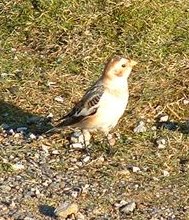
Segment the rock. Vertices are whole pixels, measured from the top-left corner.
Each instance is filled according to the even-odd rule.
[[[16,134],[15,133],[13,129],[9,129],[11,130],[8,130],[8,134],[12,135]]]
[[[36,134],[35,136],[32,132],[31,134],[30,132],[29,137],[32,141],[33,140],[37,139]]]
[[[89,190],[90,185],[89,184],[85,184],[82,188],[82,194],[87,194]]]
[[[63,217],[61,218],[66,218],[71,215],[73,214],[75,215],[77,214],[79,209],[77,204],[75,203],[71,203],[73,204],[66,202],[64,203],[57,208],[55,210],[55,215],[58,216]]]
[[[156,144],[158,149],[162,149],[166,148],[166,139],[161,137],[157,139],[156,140]]]
[[[184,105],[188,105],[189,103],[189,99],[187,100],[188,99],[184,99],[183,102]]]
[[[54,117],[52,113],[49,113],[47,116],[47,118],[51,118],[50,119]]]
[[[24,132],[29,128],[25,127],[20,127],[15,130],[18,132]]]
[[[38,138],[38,140],[43,140],[45,138],[41,135],[39,135]]]
[[[83,165],[83,163],[79,161],[74,164],[77,166],[82,167]]]
[[[131,201],[132,202],[128,202],[128,203],[124,205],[119,208],[120,212],[128,214],[132,212],[136,209],[136,203]]]
[[[79,143],[74,143],[70,145],[71,148],[76,149],[84,149],[84,148],[83,144]]]
[[[159,122],[167,122],[169,118],[169,116],[167,115],[163,115],[159,117]]]
[[[133,131],[136,133],[139,133],[146,132],[147,128],[146,130],[145,123],[142,121],[140,121],[137,127],[135,127]]]
[[[83,134],[79,131],[75,131],[77,132],[73,132],[70,137],[70,142],[73,143],[84,143],[84,139]]]
[[[52,153],[54,155],[59,155],[60,154],[58,150],[53,150]]]
[[[88,156],[90,155],[86,156],[83,160],[84,163],[86,163],[90,160],[90,156]]]
[[[118,208],[119,208],[127,204],[128,203],[124,200],[122,200],[119,202],[114,204],[115,207]]]
[[[60,103],[63,103],[64,102],[64,98],[62,96],[58,96],[54,98],[54,100]]]
[[[114,146],[116,143],[116,139],[115,135],[109,134],[107,136],[108,142],[110,146]]]
[[[40,194],[40,192],[38,188],[35,189],[35,193],[38,197]]]
[[[13,200],[9,206],[11,208],[15,208],[16,206],[15,202]]]
[[[149,220],[159,220],[159,218],[153,217]]]
[[[15,164],[12,164],[12,167],[15,171],[24,169],[25,168],[23,164],[19,162]]]
[[[87,146],[88,145],[90,144],[90,140],[91,136],[89,132],[85,131],[86,132],[75,131],[77,132],[72,133],[70,137],[70,141],[72,144],[76,143],[80,143]]]
[[[136,173],[141,171],[139,167],[134,166],[132,167],[131,168],[134,173]]]
[[[77,198],[79,194],[79,191],[77,190],[75,190],[71,192],[71,196],[74,198]]]
[[[170,173],[168,171],[164,170],[162,171],[164,176],[165,177],[171,176],[170,175]]]
[[[24,220],[36,220],[33,218],[29,217],[25,217]]]
[[[152,126],[151,129],[152,131],[156,131],[157,129],[157,127],[156,126]]]

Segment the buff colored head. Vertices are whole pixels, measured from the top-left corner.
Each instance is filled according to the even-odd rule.
[[[116,56],[109,60],[105,67],[103,74],[104,77],[112,78],[119,77],[128,78],[130,74],[133,67],[134,66],[138,63],[137,62],[133,60],[127,59],[123,57],[117,56]]]

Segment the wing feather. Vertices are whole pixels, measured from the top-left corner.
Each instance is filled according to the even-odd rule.
[[[68,114],[58,120],[58,121],[62,121],[60,123],[56,125],[56,127],[69,126],[73,125],[85,119],[85,118],[95,114],[97,112],[99,105],[100,100],[104,92],[104,87],[103,85],[100,81],[95,84],[87,91],[83,97]]]

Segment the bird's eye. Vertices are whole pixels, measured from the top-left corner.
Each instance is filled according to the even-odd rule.
[[[122,67],[125,68],[127,66],[124,64],[122,64]]]

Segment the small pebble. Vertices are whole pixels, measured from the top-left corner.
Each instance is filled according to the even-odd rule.
[[[9,206],[11,208],[15,208],[16,205],[14,201],[13,200]]]
[[[73,189],[72,193],[71,191],[71,196],[74,198],[76,198],[81,194],[82,190],[82,188],[78,188],[80,187]]]
[[[53,118],[54,117],[52,113],[49,113],[47,116],[47,118]]]
[[[86,163],[90,160],[90,156],[86,156],[83,160],[84,163]]]
[[[133,172],[135,173],[140,172],[140,168],[138,167],[133,166],[132,169]]]
[[[77,214],[79,209],[77,204],[75,203],[69,204],[71,203],[66,202],[64,203],[57,208],[56,208],[54,212],[55,212],[56,215],[62,217],[62,218],[66,218],[71,215],[73,214],[75,215]]]
[[[24,220],[36,220],[33,218],[29,217],[25,217]]]
[[[140,121],[137,127],[134,128],[134,132],[137,133],[139,133],[146,132],[147,128],[146,130],[145,123],[142,121]]]
[[[38,188],[36,188],[35,191],[35,193],[37,196],[40,195],[40,192]]]
[[[122,200],[119,202],[114,204],[115,207],[118,208],[119,208],[127,204],[128,203],[124,200]]]
[[[8,134],[14,135],[15,133],[13,129],[10,129],[8,132]]]
[[[185,99],[184,98],[183,103],[184,105],[188,105],[189,104],[189,100]]]
[[[54,150],[53,149],[52,154],[57,155],[59,155],[60,154],[58,150]]]
[[[83,144],[79,143],[74,143],[70,145],[71,148],[76,149],[84,149],[84,148]]]
[[[120,207],[120,212],[128,214],[129,213],[133,212],[136,208],[136,203],[134,202],[131,202],[127,203],[127,204]]]
[[[15,164],[12,164],[12,168],[16,171],[17,170],[21,170],[25,168],[23,164],[19,162]]]
[[[77,132],[72,133],[70,138],[70,142],[73,143],[81,143],[87,145],[91,144],[90,143],[90,140],[91,136],[89,132],[85,132],[83,133],[79,131],[75,131]]]
[[[167,122],[169,118],[169,116],[167,115],[162,115],[161,117],[160,115],[159,122]]]
[[[90,186],[91,185],[87,184],[86,185],[82,187],[82,194],[87,194]]]
[[[36,135],[35,135],[32,133],[30,133],[29,136],[30,139],[35,140],[37,138]]]
[[[58,96],[54,98],[54,100],[60,103],[63,103],[64,102],[64,98],[62,96]]]
[[[38,138],[38,140],[43,140],[45,138],[41,135],[39,135]]]
[[[168,171],[164,170],[162,171],[164,176],[166,177],[170,176],[170,173]]]
[[[108,141],[108,142],[110,146],[114,146],[116,143],[116,139],[115,135],[110,134],[109,133],[107,137]]]
[[[157,129],[157,127],[156,126],[152,126],[151,129],[152,131],[156,131]]]
[[[161,138],[156,139],[156,144],[158,149],[162,149],[166,148],[166,142],[165,138],[159,137]]]
[[[83,166],[82,162],[79,161],[75,163],[76,165],[80,167]]]
[[[159,220],[159,218],[153,217],[149,220]]]
[[[75,131],[77,132],[73,132],[71,135],[70,140],[71,143],[84,143],[84,139],[83,134],[79,131]]]
[[[23,132],[27,130],[27,127],[20,127],[15,130],[18,132]]]

